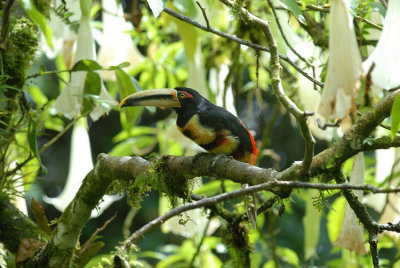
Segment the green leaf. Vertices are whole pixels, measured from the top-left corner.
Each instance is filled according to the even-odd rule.
[[[129,67],[130,65],[130,63],[128,62],[122,62],[122,63],[116,66],[116,67],[121,68]]]
[[[294,267],[298,267],[299,265],[299,259],[295,251],[294,251],[289,248],[278,247],[277,250],[277,254],[286,262],[294,266]]]
[[[174,20],[178,27],[178,33],[183,42],[185,50],[186,57],[191,61],[193,62],[194,60],[194,55],[196,51],[197,45],[197,30],[193,28],[190,24],[187,23],[174,18],[173,20]]]
[[[289,10],[296,18],[296,19],[300,21],[301,23],[306,24],[306,22],[303,16],[300,8],[298,5],[296,0],[279,0],[283,7]]]
[[[28,15],[32,21],[40,27],[45,37],[47,43],[52,50],[53,48],[52,35],[52,31],[48,24],[47,24],[45,16],[38,11],[31,0],[19,0],[19,2]]]
[[[121,95],[121,99],[124,98],[129,95],[135,93],[139,91],[143,91],[143,90],[139,83],[135,78],[128,74],[123,70],[119,67],[115,67],[116,77],[118,87],[120,95]]]
[[[332,244],[337,238],[340,232],[342,225],[344,217],[346,204],[346,199],[342,196],[341,196],[336,199],[332,205],[332,209],[329,212],[327,218],[327,222],[328,236],[331,243]]]
[[[84,89],[84,94],[98,95],[100,94],[101,84],[101,79],[99,74],[95,72],[89,71],[86,76],[85,80]]]
[[[145,150],[147,146],[148,147],[155,145],[156,141],[156,137],[152,136],[140,136],[142,137],[134,138],[130,138],[118,144],[108,153],[109,155],[119,157],[132,155],[134,151],[138,151]]]
[[[38,153],[36,137],[37,125],[36,121],[32,120],[31,120],[29,125],[28,136],[29,145],[32,153],[33,153],[35,157],[39,159],[39,155]]]
[[[135,78],[128,74],[123,70],[121,68],[115,67],[116,76],[117,84],[120,95],[122,100],[129,95],[139,91],[143,91],[143,89]],[[134,126],[142,111],[143,111],[143,107],[131,107],[127,109],[123,109],[121,113],[120,112],[121,118],[121,124],[124,130],[129,130],[133,126]]]
[[[154,16],[155,17],[157,18],[164,9],[165,6],[167,1],[161,0],[147,0],[147,1]]]
[[[105,243],[100,241],[92,243],[91,243],[81,255],[78,267],[83,268],[100,250],[102,248],[105,246]]]
[[[86,76],[85,80],[84,89],[84,93],[82,114],[84,114],[88,113],[93,110],[93,109],[96,105],[95,99],[100,97],[98,97],[100,93],[101,85],[101,79],[99,74],[91,71],[89,71]]]
[[[391,133],[393,138],[397,133],[400,127],[400,95],[398,96],[397,96],[393,104],[391,112],[391,118],[392,122],[391,127]]]
[[[103,69],[101,65],[99,65],[96,61],[88,59],[84,59],[79,61],[73,66],[71,71],[94,71]]]
[[[40,204],[39,202],[38,202],[32,197],[31,207],[36,221],[39,227],[48,234],[50,235],[51,233],[51,229],[50,229],[48,220],[45,214],[45,212],[43,208]]]

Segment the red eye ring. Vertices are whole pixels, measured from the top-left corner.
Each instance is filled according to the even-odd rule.
[[[192,98],[194,98],[193,95],[187,92],[179,92],[178,97],[179,95],[179,99]]]

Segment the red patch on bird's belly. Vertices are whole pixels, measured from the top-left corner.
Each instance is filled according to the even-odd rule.
[[[208,151],[215,154],[220,154],[231,155],[237,148],[239,144],[239,140],[238,137],[233,136],[230,132],[226,131],[222,131],[218,133],[216,140],[216,146]]]

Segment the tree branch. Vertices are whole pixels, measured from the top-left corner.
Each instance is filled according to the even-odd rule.
[[[248,41],[226,33],[220,31],[212,27],[208,27],[204,25],[199,23],[193,19],[166,7],[165,7],[163,11],[172,16],[176,18],[192,25],[202,30],[213,33],[224,38],[228,39],[243,45],[253,48],[257,50],[269,52],[269,48],[256,44],[252,43]],[[311,76],[304,71],[288,57],[279,53],[279,58],[285,61],[293,67],[300,73],[315,84],[321,87],[323,87],[324,84]]]
[[[307,123],[307,116],[305,116],[305,112],[301,111],[293,101],[285,94],[281,81],[280,74],[281,66],[279,60],[279,55],[278,48],[268,23],[264,20],[256,19],[246,9],[240,8],[243,17],[248,23],[252,23],[260,27],[263,31],[267,41],[271,56],[270,62],[272,87],[278,99],[285,107],[296,119],[298,121],[305,144],[305,152],[300,174],[304,177],[308,177],[309,169],[311,165],[314,154],[314,147],[315,141],[310,130],[309,129]],[[235,8],[235,4],[230,0],[219,0],[230,8]],[[268,0],[269,5],[272,6],[272,2]]]

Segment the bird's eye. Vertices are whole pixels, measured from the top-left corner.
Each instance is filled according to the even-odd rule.
[[[178,97],[182,99],[186,97],[185,93],[181,93],[178,95],[180,96]]]

